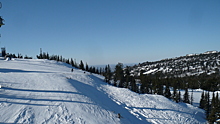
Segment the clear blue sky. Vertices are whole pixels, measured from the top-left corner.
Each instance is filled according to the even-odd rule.
[[[199,53],[211,50],[215,50],[220,51],[220,0],[149,0],[1,0],[3,6],[0,10],[0,14],[5,20],[5,25],[0,28],[1,39],[0,37],[1,46],[6,46],[6,52],[31,56],[35,58],[39,53],[41,47],[45,53],[60,55],[66,58],[74,58],[78,62],[82,60],[90,65],[101,64],[115,64],[119,62],[126,63],[140,63],[146,61],[151,61],[180,56],[192,53]]]

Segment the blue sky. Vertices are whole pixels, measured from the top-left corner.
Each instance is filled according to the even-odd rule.
[[[82,60],[90,65],[107,64],[115,64],[119,62],[126,63],[139,63],[147,61],[152,61],[181,56],[186,54],[195,53],[200,53],[211,50],[215,50],[220,51],[220,0],[214,0],[211,1],[207,0],[159,0],[1,0],[2,4],[2,9],[0,9],[0,14],[5,20],[5,25],[1,27],[0,32],[1,36],[0,41],[0,45],[6,47],[7,52],[31,56],[35,58],[39,53],[41,47],[45,53],[60,55],[66,58],[74,58],[78,62]]]

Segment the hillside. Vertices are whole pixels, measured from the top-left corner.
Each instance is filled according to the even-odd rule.
[[[71,66],[60,62],[45,60],[34,60],[17,59],[10,61],[0,60],[0,84],[2,87],[0,90],[0,123],[19,123],[54,124],[56,123],[69,124],[73,123],[78,124],[144,124],[152,123],[157,124],[159,123],[164,124],[206,123],[204,111],[185,103],[175,103],[168,99],[160,95],[144,94],[137,94],[125,88],[119,88],[109,85],[103,81],[103,77],[98,75],[87,73],[77,69],[71,72]],[[120,113],[120,118],[118,117]]]
[[[164,75],[164,77],[179,77],[192,76],[196,75],[205,74],[210,75],[215,73],[219,73],[220,63],[220,52],[216,51],[209,51],[204,53],[198,54],[187,54],[186,56],[176,57],[177,58],[164,59],[159,61],[151,62],[145,62],[138,65],[133,66],[129,67],[131,68],[131,74],[136,75],[140,75],[140,72],[147,75],[151,74],[155,74],[159,73]]]

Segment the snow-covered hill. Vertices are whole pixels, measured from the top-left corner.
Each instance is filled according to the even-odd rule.
[[[119,88],[109,85],[103,81],[101,76],[90,74],[77,69],[71,72],[71,66],[60,62],[45,60],[34,60],[14,59],[16,60],[8,61],[0,60],[0,84],[2,87],[0,90],[0,123],[18,123],[53,124],[57,123],[68,124],[120,124],[118,123],[127,124],[146,124],[150,123],[159,124],[185,124],[206,123],[204,111],[190,105],[182,103],[178,104],[173,102],[162,96],[158,95],[142,94],[138,94],[124,88]]]
[[[141,71],[144,74],[154,74],[158,73],[161,74],[161,73],[166,77],[174,76],[175,77],[181,77],[197,75],[203,74],[207,74],[209,75],[215,73],[219,73],[220,65],[220,52],[216,51],[207,51],[207,52],[199,54],[188,54],[185,56],[178,57],[174,58],[159,60],[161,61],[149,62],[145,62],[138,65],[132,66],[130,67],[131,73],[132,74],[138,76],[136,75],[140,75]]]

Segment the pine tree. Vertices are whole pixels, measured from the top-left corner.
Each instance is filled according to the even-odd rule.
[[[203,91],[201,95],[200,104],[199,108],[200,107],[202,109],[206,108],[205,107],[205,103],[206,101],[204,91]]]
[[[128,68],[126,68],[125,73],[125,86],[123,87],[128,88],[129,88],[129,84],[131,80],[130,75],[130,70],[129,72]]]
[[[106,65],[104,70],[106,71],[104,72],[105,82],[109,83],[108,82],[108,78],[107,74],[108,76],[107,70],[108,72],[108,66]]]
[[[104,74],[105,80],[107,83],[111,83],[110,82],[112,75],[111,69],[109,65],[106,65],[105,69],[104,70]]]
[[[165,90],[164,95],[164,96],[169,99],[171,99],[171,94],[169,86],[169,83],[167,81]]]
[[[214,123],[216,120],[217,119],[216,112],[217,107],[216,102],[216,98],[214,92],[213,92],[211,104],[211,108],[210,113],[208,116],[208,118],[207,118],[210,123]]]
[[[217,92],[216,99],[216,115],[217,119],[220,119],[220,99],[218,94]]]
[[[112,74],[111,69],[109,64],[108,63],[107,70],[107,76],[108,82],[109,84],[112,77]]]
[[[207,119],[210,113],[210,99],[209,92],[207,93],[205,93],[205,100],[206,100],[204,109],[206,113],[206,117]]]
[[[135,92],[137,92],[137,86],[135,82],[135,78],[133,77],[131,77],[131,90]]]
[[[70,64],[70,63],[69,59],[66,59],[66,63],[69,64]]]
[[[172,100],[176,102],[177,103],[178,103],[177,98],[176,100],[177,96],[177,85],[174,85],[177,83],[175,83],[171,86],[173,86],[173,92],[171,96]]]
[[[114,80],[115,84],[117,82],[119,82],[118,87],[123,87],[124,82],[124,78],[123,65],[122,63],[118,63],[115,67],[115,71]]]
[[[80,62],[79,68],[83,70],[85,70],[84,65],[82,59]]]
[[[57,62],[60,61],[60,57],[58,55],[57,58]]]
[[[87,63],[86,64],[86,69],[84,70],[89,71],[89,67]]]
[[[180,88],[179,91],[177,95],[178,102],[182,102]]]
[[[71,57],[70,63],[72,66],[73,68],[75,66],[74,63],[73,59]]]
[[[192,106],[193,104],[193,88],[192,90],[190,98],[190,102]]]
[[[162,83],[158,80],[157,85],[157,94],[159,95],[163,95],[163,92],[164,88]]]
[[[63,59],[61,55],[58,61],[63,61]]]
[[[97,69],[96,67],[95,72],[96,74],[100,74],[98,67]]]
[[[185,88],[185,92],[183,96],[183,102],[186,103],[190,103],[188,91],[188,88]]]
[[[178,93],[176,88],[174,88],[173,91],[172,97],[173,101],[175,101],[177,104],[179,102],[178,97]]]

